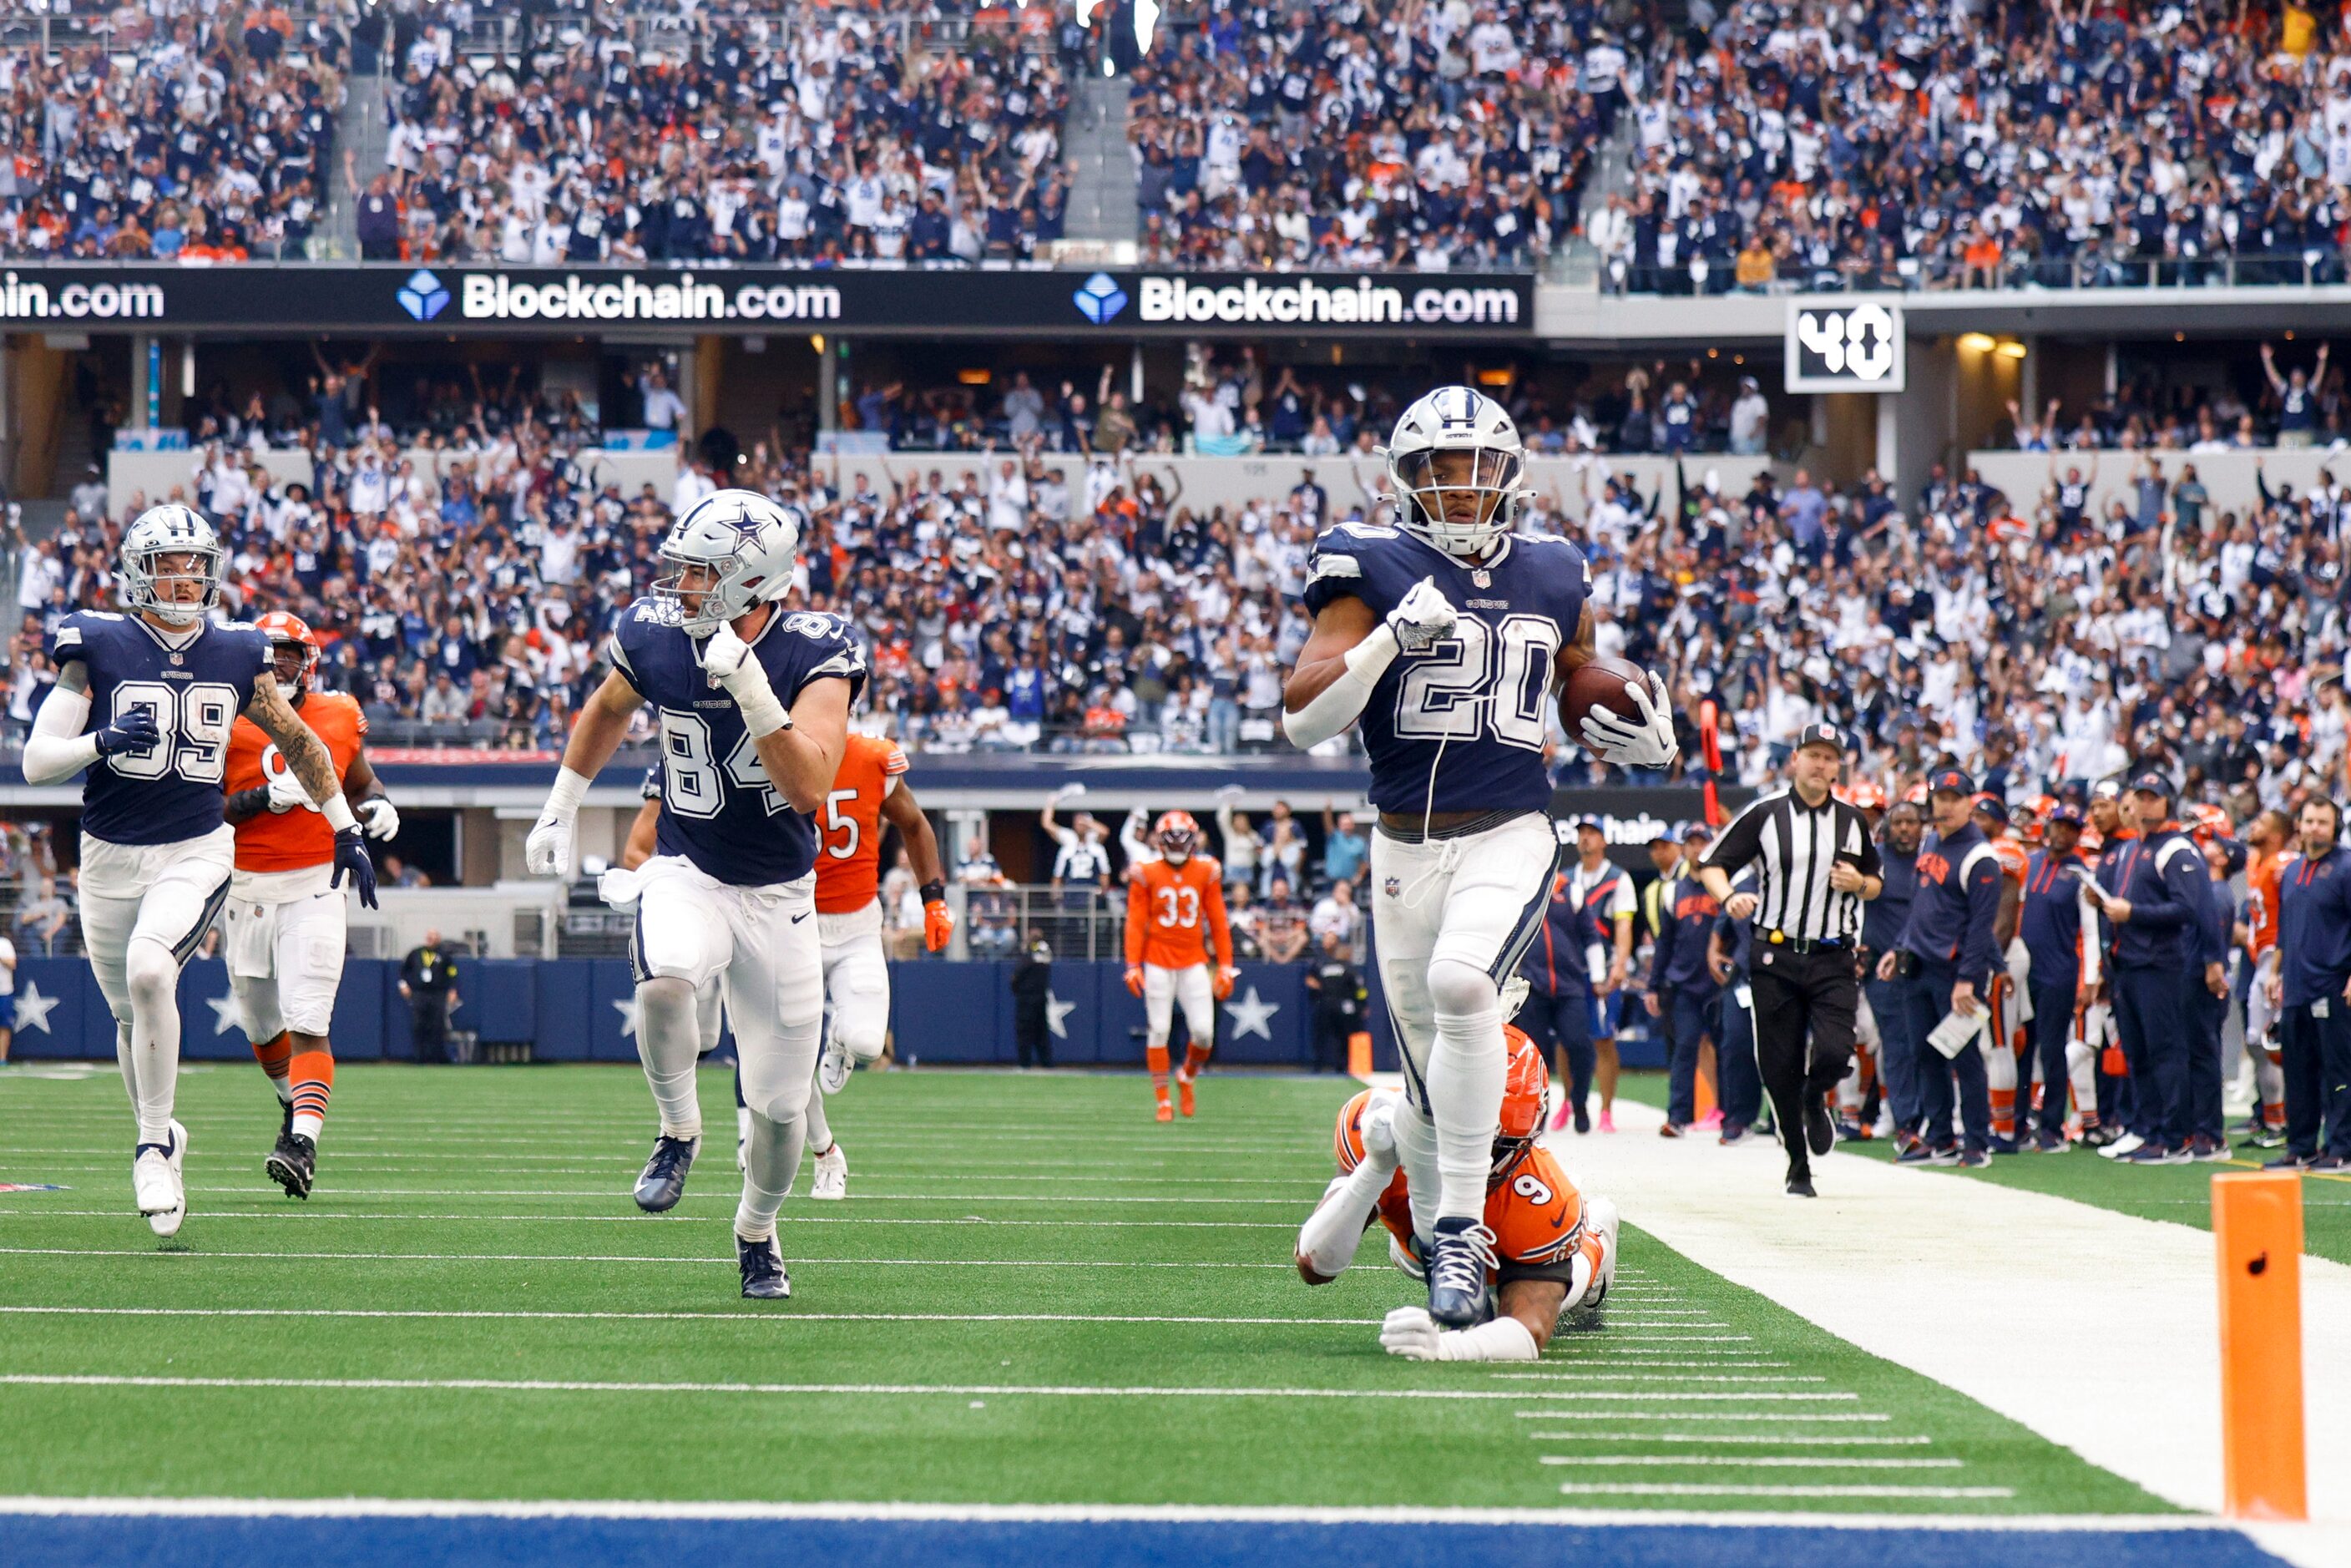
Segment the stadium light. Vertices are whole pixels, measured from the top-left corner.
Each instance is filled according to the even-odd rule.
[[[2000,356],[2011,360],[2022,361],[2027,357],[2028,351],[2026,345],[2020,340],[2007,340],[2000,342],[1996,350]]]
[[[1996,346],[1996,341],[1991,335],[1979,331],[1971,331],[1961,335],[1958,340],[1959,347],[1974,353],[1985,353],[1992,351]]]

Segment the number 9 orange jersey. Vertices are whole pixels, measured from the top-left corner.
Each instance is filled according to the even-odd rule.
[[[1233,953],[1218,863],[1213,857],[1195,852],[1179,864],[1163,859],[1145,862],[1135,868],[1129,885],[1125,947],[1126,963],[1181,970],[1215,960],[1204,944],[1204,935],[1213,935],[1217,954],[1228,963]]]
[[[826,915],[861,911],[878,898],[881,805],[910,766],[903,750],[895,741],[852,731],[831,789],[815,815],[820,845],[816,862],[816,909]]]
[[[328,864],[334,859],[333,833],[319,807],[282,810],[275,806],[236,825],[235,863],[239,871],[262,873],[296,870]],[[369,727],[357,699],[341,692],[310,692],[303,700],[298,713],[329,751],[338,781],[344,777],[360,752]],[[240,716],[232,728],[224,782],[227,793],[266,788],[272,779],[287,771],[287,765],[268,736],[252,720]]]

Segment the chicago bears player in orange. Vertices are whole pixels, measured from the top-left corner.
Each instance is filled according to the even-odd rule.
[[[1210,1055],[1214,1039],[1215,1002],[1229,996],[1237,974],[1219,867],[1216,858],[1197,852],[1201,831],[1190,814],[1177,810],[1162,815],[1152,832],[1158,857],[1137,863],[1129,887],[1124,946],[1126,988],[1146,1003],[1146,1058],[1155,1091],[1157,1121],[1170,1121],[1168,1042],[1174,1008],[1181,1007],[1190,1036],[1184,1065],[1175,1075],[1184,1117],[1196,1113],[1195,1080]]]
[[[264,1168],[290,1196],[307,1198],[312,1189],[319,1141],[334,1077],[329,1029],[346,948],[346,902],[331,886],[335,835],[271,737],[249,718],[240,716],[232,730],[226,764],[225,817],[236,834],[223,946],[239,1023],[282,1103],[284,1124]],[[291,613],[275,612],[255,624],[269,640],[276,680],[296,711],[325,747],[365,836],[383,841],[398,834],[399,818],[363,753],[367,722],[358,701],[348,694],[311,689],[321,649],[310,627]]]
[[[1405,1304],[1388,1312],[1381,1341],[1391,1354],[1419,1360],[1519,1361],[1536,1359],[1565,1312],[1599,1306],[1614,1280],[1619,1218],[1613,1200],[1583,1197],[1549,1152],[1536,1144],[1549,1081],[1541,1052],[1523,1031],[1505,1026],[1510,1053],[1499,1134],[1493,1146],[1482,1220],[1495,1239],[1481,1249],[1481,1307],[1472,1328],[1443,1331],[1424,1307]],[[1364,1090],[1343,1107],[1333,1142],[1340,1172],[1299,1235],[1294,1262],[1309,1285],[1328,1283],[1351,1264],[1362,1236],[1374,1216],[1387,1227],[1391,1260],[1416,1279],[1425,1272],[1425,1249],[1415,1230],[1405,1174],[1398,1166],[1392,1119],[1401,1096],[1393,1091]],[[1510,989],[1522,997],[1526,982],[1514,979]]]
[[[1993,934],[2003,964],[1994,974],[1989,1005],[1991,1026],[1980,1043],[1986,1058],[1993,1136],[1990,1145],[1995,1154],[2017,1153],[2020,1103],[2030,1120],[2033,1053],[2026,1026],[2030,1019],[2029,955],[2019,936],[2022,905],[2028,875],[2029,851],[2011,833],[2011,814],[2005,802],[1994,794],[1980,794],[1970,812],[1973,821],[1983,832],[1998,862],[2002,883]]]
[[[945,901],[945,872],[935,831],[904,780],[909,765],[902,748],[891,739],[852,732],[833,783],[817,817],[816,920],[821,947],[824,992],[831,1015],[816,1071],[819,1092],[810,1098],[808,1143],[816,1158],[811,1198],[831,1200],[846,1197],[846,1155],[831,1134],[823,1100],[844,1088],[853,1067],[877,1060],[886,1040],[890,997],[877,888],[883,823],[899,828],[919,883],[927,951],[940,952],[952,938],[954,919]]]

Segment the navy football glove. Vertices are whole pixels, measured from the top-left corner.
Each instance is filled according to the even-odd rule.
[[[340,889],[347,873],[358,891],[362,906],[371,910],[378,907],[376,871],[362,841],[362,831],[358,825],[337,831],[334,841],[333,873],[330,879],[330,889]]]
[[[109,757],[150,747],[160,742],[161,734],[153,709],[145,706],[136,706],[125,711],[110,725],[97,731],[95,737],[99,756]]]

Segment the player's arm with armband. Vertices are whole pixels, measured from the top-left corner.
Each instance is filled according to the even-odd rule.
[[[941,952],[952,939],[955,919],[946,902],[945,868],[934,829],[902,778],[883,798],[880,808],[883,818],[899,828],[918,881],[925,918],[925,940],[926,951]]]
[[[788,708],[773,688],[764,665],[731,626],[722,626],[705,643],[702,658],[706,678],[735,700],[769,782],[797,812],[811,812],[822,804],[839,771],[846,746],[852,684],[845,675],[820,675],[805,681]]]
[[[1365,601],[1349,594],[1332,598],[1316,612],[1312,630],[1283,691],[1283,728],[1294,745],[1304,750],[1341,734],[1361,716],[1380,677],[1400,653],[1423,652],[1453,631],[1458,612],[1429,577],[1414,585],[1384,618]]]
[[[1392,1354],[1421,1361],[1491,1362],[1537,1360],[1555,1327],[1567,1299],[1567,1285],[1551,1278],[1511,1280],[1499,1287],[1497,1315],[1487,1322],[1465,1330],[1440,1330],[1424,1306],[1409,1305],[1392,1309],[1382,1324],[1381,1343]]]
[[[291,775],[309,800],[318,804],[334,834],[332,888],[340,888],[346,875],[351,879],[364,908],[377,908],[376,877],[372,862],[363,845],[360,825],[336,774],[331,752],[301,718],[277,683],[273,670],[265,667],[256,677],[245,714],[275,743]]]
[[[81,660],[63,664],[56,684],[43,702],[23,748],[20,766],[28,784],[47,785],[66,781],[100,758],[142,749],[160,741],[160,731],[152,708],[134,706],[100,728],[83,733],[90,715],[87,666]]]

